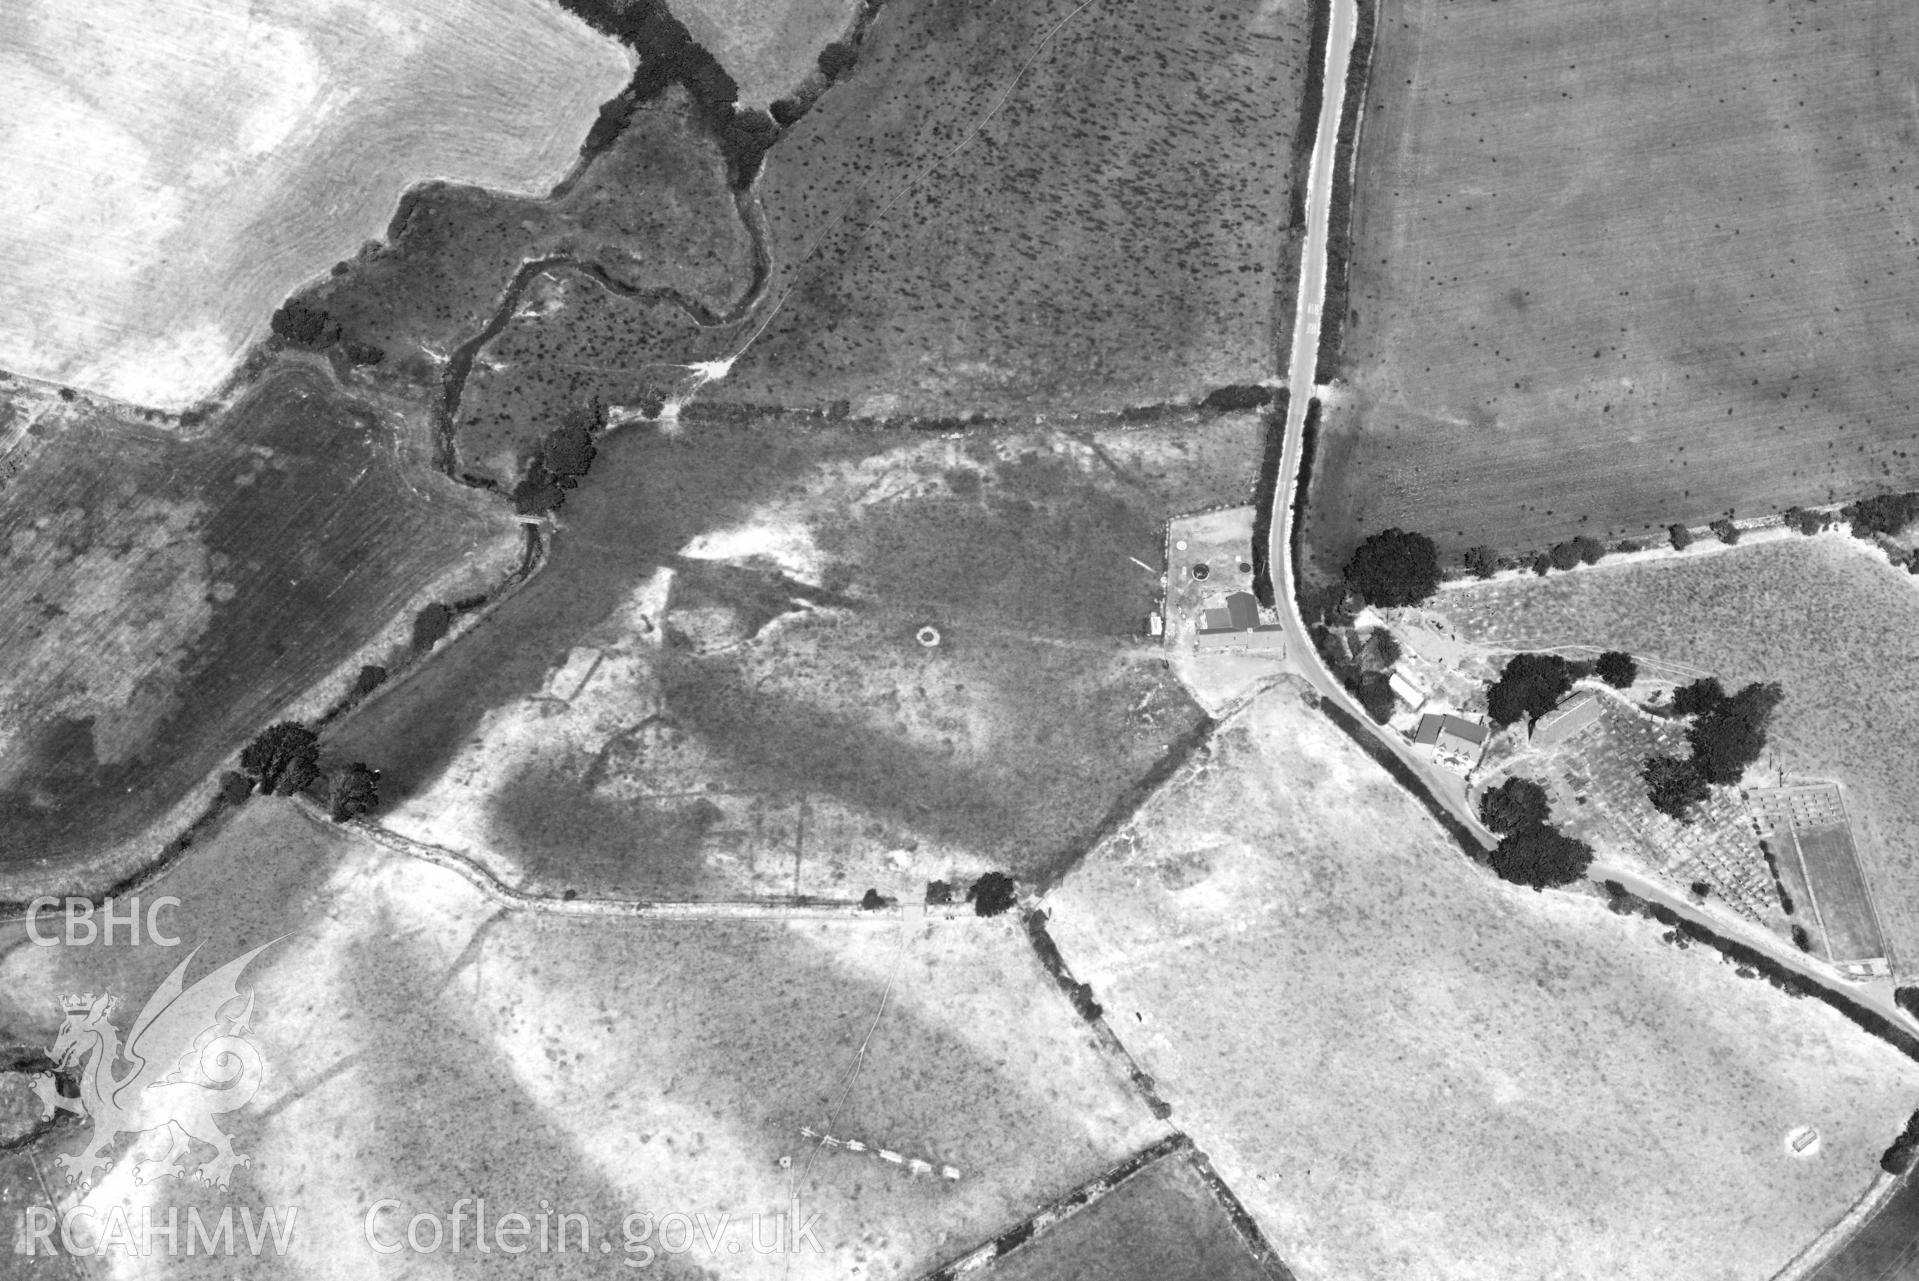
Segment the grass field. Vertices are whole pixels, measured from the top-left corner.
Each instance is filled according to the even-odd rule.
[[[1260,428],[1251,414],[1094,433],[978,433],[962,438],[829,426],[803,419],[687,423],[677,437],[639,427],[607,437],[588,483],[569,498],[549,566],[471,636],[339,728],[337,751],[381,764],[394,805],[383,821],[421,838],[494,853],[537,883],[671,898],[798,893],[919,895],[926,880],[1003,865],[1027,880],[1057,869],[1201,719],[1143,631],[1155,598],[1164,518],[1245,492]]]
[[[1311,538],[1322,562],[1336,567],[1360,536],[1394,524],[1429,531],[1449,553],[1483,542],[1517,553],[1581,534],[1631,537],[1678,520],[1697,525],[1735,508],[1741,516],[1914,486],[1911,419],[1919,398],[1919,303],[1910,49],[1919,38],[1919,13],[1898,0],[1675,6],[1651,0],[1533,5],[1522,22],[1491,0],[1402,0],[1382,12],[1357,168],[1354,266],[1340,377],[1350,384],[1328,403]]]
[[[517,556],[518,531],[499,503],[445,481],[411,450],[402,430],[336,395],[322,378],[298,368],[267,379],[203,437],[192,439],[74,407],[42,418],[10,441],[0,518],[0,644],[8,656],[0,691],[0,867],[11,873],[100,849],[135,836],[257,730],[349,659],[429,586],[451,574],[503,573]]]
[[[1919,1067],[1816,1002],[1791,1000],[1702,949],[1672,950],[1651,923],[1612,916],[1594,899],[1510,887],[1463,858],[1418,806],[1294,693],[1278,690],[1220,732],[1210,762],[1162,790],[1129,832],[1103,846],[1044,901],[1054,939],[1193,1136],[1301,1281],[1358,1277],[1768,1277],[1861,1193],[1919,1095]],[[1783,1139],[1799,1123],[1817,1126],[1823,1143],[1812,1161],[1788,1156]]]
[[[1883,957],[1885,946],[1880,936],[1851,837],[1845,827],[1819,827],[1793,832],[1817,901],[1818,917],[1824,928],[1829,958],[1841,962]]]
[[[0,199],[0,366],[135,401],[176,409],[210,394],[291,289],[381,232],[406,185],[434,177],[514,191],[543,193],[568,171],[599,104],[619,91],[630,70],[623,52],[544,0],[310,4],[213,0],[159,7],[127,0],[72,7],[24,1],[10,6],[8,50],[0,56],[0,166],[10,178]]]
[[[755,276],[754,248],[734,204],[723,159],[684,91],[675,88],[637,109],[623,133],[552,199],[515,196],[469,186],[432,185],[409,192],[394,218],[386,243],[369,249],[303,293],[300,300],[339,323],[342,343],[376,347],[385,357],[373,370],[439,386],[442,367],[456,346],[479,335],[493,319],[516,272],[530,259],[576,262],[621,292],[669,291],[708,311],[725,312],[745,294]]]
[[[742,105],[763,107],[797,89],[817,68],[817,56],[826,45],[843,37],[852,27],[862,0],[682,0],[673,6],[673,14],[686,24],[693,38],[717,58],[738,83]]]
[[[971,412],[1088,411],[1196,399],[1210,389],[1272,377],[1290,336],[1297,241],[1289,228],[1293,150],[1310,15],[1299,0],[1189,0],[1150,6],[988,3],[888,0],[866,35],[856,73],[829,93],[770,153],[760,190],[772,231],[777,285],[793,292],[727,380],[707,393],[716,400],[820,409],[845,400],[859,416],[944,416]],[[909,196],[907,179],[947,153],[956,153]],[[818,259],[804,264],[806,245],[824,235]],[[1032,66],[995,111],[1029,57]]]
[[[1728,687],[1754,680],[1778,680],[1786,693],[1769,732],[1769,752],[1789,774],[1844,783],[1859,854],[1895,958],[1919,959],[1919,818],[1905,765],[1919,704],[1911,673],[1919,624],[1919,594],[1910,575],[1887,564],[1876,548],[1836,532],[1734,549],[1694,563],[1678,558],[1639,565],[1606,565],[1541,581],[1466,587],[1444,593],[1438,604],[1467,639],[1516,647],[1579,642],[1677,660],[1717,673]]]
[[[1076,1213],[983,1272],[992,1281],[1268,1281],[1268,1274],[1255,1262],[1237,1236],[1228,1216],[1188,1159],[1177,1157],[1159,1160],[1086,1209]]]
[[[0,1043],[50,1044],[65,992],[112,990],[137,1003],[197,943],[203,966],[284,935],[249,972],[256,995],[254,1033],[269,1070],[259,1095],[224,1122],[253,1164],[234,1173],[233,1203],[299,1206],[298,1240],[285,1259],[248,1260],[248,1277],[521,1276],[536,1257],[544,1275],[604,1277],[625,1255],[619,1224],[631,1212],[731,1218],[738,1247],[653,1261],[662,1274],[738,1277],[912,1277],[991,1235],[1167,1134],[1094,1045],[1011,919],[871,917],[832,921],[645,921],[501,912],[455,875],[383,852],[275,801],[257,801],[147,891],[181,899],[168,918],[182,947],[33,947],[17,925],[0,928]],[[449,1217],[461,1198],[486,1197],[489,1217],[550,1208],[590,1215],[594,1239],[611,1238],[614,1257],[574,1250],[517,1257],[473,1252],[471,1209],[462,1253],[373,1255],[361,1228],[370,1205],[387,1197],[404,1207],[381,1222],[402,1231],[412,1213]],[[218,1206],[226,1195],[179,1181],[133,1185],[131,1140],[88,1201],[96,1206]],[[782,1255],[751,1250],[751,1216],[791,1210],[795,1195],[821,1248]],[[807,1142],[801,1126],[960,1169],[957,1182]],[[169,1259],[169,1277],[231,1277],[232,1259]],[[33,1150],[58,1187],[52,1155],[79,1146],[77,1126]]]

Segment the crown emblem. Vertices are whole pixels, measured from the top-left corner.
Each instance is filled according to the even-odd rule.
[[[90,1011],[96,996],[90,992],[83,995],[68,995],[62,998],[62,1007],[64,1012],[70,1015],[75,1014],[84,1014]]]

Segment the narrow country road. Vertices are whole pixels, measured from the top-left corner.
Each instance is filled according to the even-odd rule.
[[[1487,849],[1497,842],[1455,788],[1446,786],[1433,773],[1434,767],[1414,752],[1398,733],[1377,724],[1323,664],[1300,615],[1295,592],[1295,569],[1290,559],[1297,484],[1303,455],[1303,428],[1309,401],[1315,396],[1321,313],[1326,284],[1330,204],[1349,61],[1354,42],[1356,11],[1354,0],[1332,0],[1321,112],[1317,123],[1306,200],[1307,226],[1289,371],[1290,390],[1281,462],[1275,491],[1270,553],[1275,599],[1296,666],[1322,697],[1338,704],[1421,779],[1425,790],[1463,823]]]
[[[1354,0],[1332,0],[1323,100],[1312,157],[1306,205],[1307,228],[1289,373],[1290,394],[1273,512],[1270,553],[1275,601],[1295,665],[1321,696],[1343,708],[1355,722],[1410,768],[1427,795],[1456,817],[1486,849],[1498,840],[1480,821],[1453,778],[1441,775],[1398,733],[1375,722],[1322,662],[1305,626],[1297,601],[1291,539],[1303,453],[1303,430],[1309,402],[1315,395],[1321,312],[1325,289],[1331,192],[1348,65],[1354,40],[1356,12]],[[1627,889],[1719,934],[1733,934],[1804,976],[1912,1030],[1916,1024],[1892,1000],[1892,982],[1855,983],[1767,931],[1737,929],[1714,913],[1708,913],[1656,878],[1625,867],[1594,863],[1591,878],[1617,880]]]

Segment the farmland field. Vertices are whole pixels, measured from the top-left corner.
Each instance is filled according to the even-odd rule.
[[[448,1216],[457,1198],[485,1196],[491,1216],[554,1207],[581,1214],[623,1254],[621,1220],[634,1211],[729,1217],[740,1248],[654,1261],[665,1274],[737,1277],[909,1277],[964,1251],[1168,1133],[1097,1050],[1011,920],[897,914],[835,920],[642,920],[502,911],[454,874],[388,853],[276,800],[255,800],[148,890],[180,899],[168,918],[183,947],[33,947],[18,924],[0,927],[0,1044],[49,1045],[67,992],[147,993],[197,943],[204,966],[284,935],[248,972],[257,995],[254,1030],[269,1071],[259,1096],[227,1123],[253,1164],[235,1174],[236,1201],[300,1206],[298,1240],[286,1257],[250,1260],[246,1275],[327,1278],[412,1275],[448,1257],[374,1256],[361,1231],[369,1206],[385,1197],[401,1203],[396,1232],[415,1211]],[[225,1195],[182,1180],[133,1183],[131,1140],[88,1203],[217,1206]],[[776,1255],[748,1249],[752,1216],[790,1210],[795,1196],[819,1246]],[[801,1126],[959,1170],[958,1181],[808,1142]],[[607,1277],[610,1260],[578,1249],[538,1254],[543,1275]],[[525,1258],[474,1253],[470,1218],[459,1277],[526,1276]],[[171,1259],[169,1277],[231,1277],[232,1259]],[[32,1149],[42,1171],[80,1143],[79,1126]]]
[[[1919,806],[1914,800],[1906,761],[1919,723],[1919,690],[1912,660],[1919,655],[1919,594],[1910,575],[1887,564],[1876,548],[1837,532],[1731,549],[1694,562],[1681,557],[1638,564],[1614,563],[1535,581],[1466,586],[1444,592],[1437,603],[1465,638],[1484,643],[1521,647],[1577,642],[1675,660],[1717,673],[1728,687],[1754,680],[1776,680],[1786,696],[1773,718],[1767,750],[1790,775],[1841,781],[1866,877],[1899,969],[1919,958]]]
[[[1187,1158],[1171,1157],[1159,1160],[1086,1209],[1077,1212],[983,1273],[991,1281],[1268,1281],[1268,1275],[1241,1243],[1226,1212]]]
[[[8,441],[0,524],[0,645],[9,656],[0,702],[0,871],[14,873],[104,849],[137,836],[259,728],[332,674],[435,583],[453,576],[469,590],[491,586],[517,563],[520,535],[501,504],[443,479],[409,445],[406,430],[343,398],[308,369],[291,369],[265,380],[202,437],[190,438],[74,405],[47,413]]]
[[[1087,411],[1194,400],[1212,388],[1272,378],[1290,337],[1297,238],[1290,228],[1293,160],[1310,16],[1303,0],[1188,0],[1144,6],[1083,5],[1044,46],[1041,39],[1076,7],[1071,0],[954,4],[928,0],[888,0],[865,36],[856,72],[824,97],[769,154],[760,192],[771,228],[777,287],[792,293],[727,379],[706,393],[721,402],[825,408],[844,400],[858,416]],[[910,176],[950,154],[922,185],[904,195]]]
[[[1402,0],[1382,12],[1356,172],[1354,265],[1339,388],[1327,405],[1310,540],[1321,565],[1335,568],[1364,534],[1395,525],[1428,531],[1448,553],[1481,543],[1520,553],[1577,535],[1632,537],[1676,521],[1699,525],[1734,508],[1741,516],[1913,487],[1919,476],[1910,427],[1919,399],[1919,197],[1911,160],[1919,10],[1901,0],[1678,6],[1645,0],[1596,5],[1567,0],[1528,7],[1522,22],[1493,0]]]
[[[684,424],[676,435],[642,425],[607,436],[588,481],[568,499],[547,569],[434,664],[339,726],[334,749],[381,765],[395,830],[505,861],[500,874],[543,886],[675,898],[805,893],[858,898],[866,889],[917,897],[926,881],[1001,866],[1030,881],[1058,871],[1146,776],[1198,732],[1203,719],[1145,635],[1167,516],[1245,493],[1261,428],[1251,414],[1087,433],[981,433],[947,438],[789,418]]]
[[[287,293],[382,230],[405,186],[432,177],[527,193],[545,192],[567,173],[600,103],[619,91],[631,71],[625,53],[546,0],[407,0],[316,5],[277,0],[207,0],[160,6],[128,0],[71,5],[15,0],[7,5],[8,48],[0,54],[0,168],[10,176],[0,200],[0,367],[146,404],[177,409],[211,394]]]
[[[1613,916],[1594,898],[1511,887],[1463,858],[1416,803],[1292,691],[1275,690],[1220,730],[1210,759],[1160,791],[1131,828],[1097,850],[1044,900],[1053,937],[1193,1137],[1301,1281],[1355,1277],[1769,1277],[1863,1191],[1919,1095],[1919,1067],[1817,1001],[1794,1001],[1703,949],[1673,950],[1650,922]],[[1798,1124],[1816,1125],[1822,1141],[1815,1159],[1789,1156],[1784,1137]]]
[[[443,365],[458,346],[486,330],[523,261],[536,260],[588,270],[602,290],[676,296],[703,312],[726,313],[745,295],[755,277],[755,248],[735,205],[721,153],[684,91],[675,87],[637,109],[620,136],[549,200],[508,195],[473,187],[432,184],[408,193],[392,222],[387,243],[372,247],[301,294],[299,301],[338,323],[344,348],[373,348],[382,358],[374,368],[438,387]]]

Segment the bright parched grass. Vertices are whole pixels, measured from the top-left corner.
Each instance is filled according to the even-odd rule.
[[[382,232],[404,187],[434,177],[541,194],[566,174],[599,104],[616,93],[630,72],[624,52],[545,0],[401,0],[397,3],[206,0],[158,5],[116,0],[76,7],[47,0],[3,0],[0,17],[7,34],[0,57],[0,276],[0,367],[147,404],[176,409],[213,391],[286,293]]]

